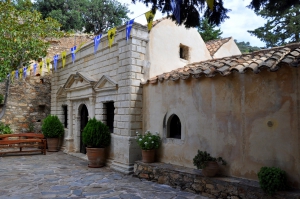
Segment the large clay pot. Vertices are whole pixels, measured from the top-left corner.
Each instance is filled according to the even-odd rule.
[[[206,177],[214,177],[217,173],[219,169],[219,166],[217,162],[215,161],[210,161],[206,162],[206,167],[202,169],[202,174]]]
[[[105,148],[90,148],[86,147],[87,155],[89,162],[88,167],[93,168],[99,168],[104,166],[106,161],[105,150]]]
[[[155,149],[151,149],[153,150],[142,150],[142,161],[145,163],[153,163],[155,160]]]
[[[48,152],[57,152],[58,150],[58,148],[59,138],[47,138],[47,142]]]

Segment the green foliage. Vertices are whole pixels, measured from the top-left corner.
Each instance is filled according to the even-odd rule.
[[[96,148],[102,148],[106,147],[110,145],[111,137],[108,126],[94,118],[92,119],[90,119],[87,124],[83,130],[82,136],[83,136],[82,140],[85,145],[87,145],[87,147]]]
[[[9,125],[7,123],[6,125],[1,122],[0,123],[0,134],[9,134],[13,133]]]
[[[161,139],[158,133],[156,131],[156,134],[152,134],[150,133],[152,132],[149,131],[145,132],[145,135],[142,135],[137,133],[137,142],[139,146],[140,146],[142,150],[148,150],[157,149],[160,145],[161,143]]]
[[[105,0],[107,1],[99,0],[91,0],[87,5],[87,10],[84,14],[85,26],[86,32],[92,32],[96,34],[98,34],[106,31],[110,29],[111,28],[122,25],[122,24],[128,20],[127,13],[129,13],[129,11],[126,5],[119,2],[115,0]]]
[[[4,97],[1,93],[0,95],[0,104],[2,104],[4,100]]]
[[[59,21],[62,25],[61,29],[67,31],[77,30],[81,31],[84,27],[87,32],[92,32],[96,34],[106,31],[111,28],[117,26],[121,25],[128,19],[127,14],[129,11],[126,5],[122,4],[115,0],[74,0],[70,1],[66,0],[38,0],[33,4],[37,10],[41,12],[44,18],[51,17]]]
[[[260,187],[266,192],[270,195],[274,195],[276,191],[285,190],[287,187],[287,182],[286,175],[285,171],[281,170],[280,168],[272,167],[262,167],[259,172],[258,175]]]
[[[211,156],[210,154],[205,151],[202,151],[198,150],[198,154],[193,158],[193,163],[195,167],[196,165],[197,169],[202,169],[206,167],[206,163],[209,161],[215,161],[219,162],[223,165],[226,165],[227,164],[225,160],[224,160],[220,157],[216,158]]]
[[[239,49],[242,53],[250,53],[256,51],[261,50],[260,48],[255,46],[251,46],[249,42],[243,42],[245,41],[239,42],[236,40],[234,40]]]
[[[296,6],[293,6],[288,10],[284,12],[277,12],[279,11],[271,12],[265,8],[256,14],[268,20],[264,26],[248,32],[257,37],[262,41],[266,43],[266,47],[271,47],[283,45],[287,43],[294,42],[300,42],[300,5]]]
[[[2,2],[0,0],[0,22],[1,20],[0,27],[0,81],[7,77],[5,76],[12,71],[27,65],[29,64],[30,60],[36,60],[40,57],[44,57],[47,54],[48,42],[44,39],[54,37],[59,37],[63,35],[63,33],[59,31],[60,24],[56,21],[50,18],[43,20],[41,14],[36,11],[32,11],[30,5],[32,4],[23,4],[27,6],[22,9],[23,10],[18,10],[13,4],[8,1]]]
[[[49,115],[43,120],[42,127],[42,132],[46,138],[53,138],[62,137],[64,133],[64,129],[63,125],[59,119],[56,115]]]
[[[34,132],[35,130],[34,123],[33,122],[29,122],[28,127],[28,132]]]
[[[201,22],[199,28],[198,26],[198,31],[205,43],[206,42],[211,40],[220,39],[222,32],[220,29],[216,29],[216,25],[210,24],[207,18],[204,18]]]

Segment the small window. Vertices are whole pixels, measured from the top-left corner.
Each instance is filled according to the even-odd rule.
[[[179,50],[179,54],[180,58],[185,60],[189,60],[189,47],[187,46],[183,46],[185,45],[180,44]]]
[[[114,120],[114,112],[115,108],[114,106],[114,102],[107,102],[109,103],[104,103],[104,109],[106,109],[104,113],[105,113],[106,117],[106,123],[109,128],[110,132],[113,133],[114,126],[113,128]]]
[[[63,109],[64,123],[64,128],[67,128],[68,122],[67,124],[68,116],[68,110],[67,105],[63,105],[62,107]]]
[[[168,134],[169,136],[167,137],[172,138],[181,139],[181,123],[179,117],[176,115],[174,114],[170,116],[168,123]]]

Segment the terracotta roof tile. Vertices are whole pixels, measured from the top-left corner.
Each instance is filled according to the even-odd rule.
[[[228,42],[231,38],[231,37],[227,38],[219,39],[215,40],[211,40],[205,43],[207,48],[210,53],[211,56],[213,56],[219,49],[222,45]]]
[[[175,81],[180,79],[184,80],[190,78],[188,77],[198,78],[202,76],[213,77],[217,74],[224,76],[230,75],[232,72],[244,73],[248,70],[258,73],[265,68],[271,72],[278,71],[279,68],[283,66],[289,66],[296,67],[300,66],[300,43],[295,43],[297,44],[292,44],[281,47],[257,51],[250,54],[246,54],[209,60],[190,64],[183,67],[173,71],[159,75],[148,80],[141,84],[153,83],[162,82],[166,80],[171,80]]]

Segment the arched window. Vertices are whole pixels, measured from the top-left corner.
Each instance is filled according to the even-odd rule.
[[[171,138],[181,139],[181,123],[179,117],[175,114],[173,114],[169,117],[168,122],[168,137]]]

